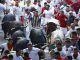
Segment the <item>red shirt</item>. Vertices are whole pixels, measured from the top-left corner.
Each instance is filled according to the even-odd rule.
[[[44,10],[46,10],[46,7],[44,7],[43,6],[42,11],[43,14]]]
[[[59,56],[57,60],[69,60],[67,58]]]
[[[60,26],[65,28],[67,25],[66,21],[64,20],[68,18],[63,14],[59,14],[56,18],[59,20],[60,24]]]
[[[73,4],[72,0],[65,0],[65,1],[68,5],[72,5]]]
[[[31,60],[31,58],[26,58],[28,57],[24,58],[24,60]]]
[[[79,10],[80,6],[80,2],[76,2],[78,3],[74,3],[72,6],[75,12],[76,11],[77,12]]]
[[[8,56],[3,56],[2,59],[3,60],[3,59],[8,60]]]

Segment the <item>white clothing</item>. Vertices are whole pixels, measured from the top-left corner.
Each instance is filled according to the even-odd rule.
[[[66,38],[70,38],[71,32],[75,31],[75,28],[74,30],[70,29],[66,34],[65,36]]]
[[[64,57],[66,56],[65,50],[62,49],[62,51],[58,51],[56,47],[54,50],[55,52],[59,52],[63,58]]]
[[[30,26],[27,26],[26,29],[26,39],[29,40],[30,40],[29,35],[30,37],[30,30],[31,32]]]
[[[65,47],[67,46],[63,46],[63,50],[65,51],[66,55],[67,56],[71,56],[71,53],[73,53],[73,46],[71,46],[67,48]]]
[[[45,18],[43,17],[41,17],[41,26],[47,25],[45,23]]]
[[[13,0],[5,0],[5,1],[9,6],[11,4]]]
[[[59,2],[62,2],[59,0],[53,0],[52,2],[53,6],[55,6],[59,4]]]
[[[22,8],[20,7],[14,6],[13,9],[15,15],[20,16],[22,15]]]
[[[67,31],[67,28],[60,27],[60,30],[62,30],[64,35],[66,35]]]
[[[60,29],[56,29],[56,30],[52,32],[52,36],[50,37],[54,37],[55,40],[59,40],[63,41],[64,38],[64,34],[63,33]]]
[[[77,15],[75,11],[72,11],[73,15],[73,16],[77,17]]]
[[[72,60],[80,60],[80,54],[78,52],[78,56],[77,59],[74,59],[73,56],[73,52],[72,54]]]
[[[70,14],[69,13],[71,12],[67,12],[65,9],[64,12],[64,16],[65,14],[68,18]]]
[[[4,44],[0,45],[0,48],[4,49],[2,56],[3,54],[4,56],[4,52],[7,50],[9,50],[7,44],[8,43],[2,43]]]
[[[44,2],[45,4],[46,0],[42,0],[41,2],[41,6],[44,7]]]
[[[1,45],[0,48],[4,48],[4,52],[6,50],[8,50],[7,43],[5,43]]]
[[[53,15],[54,11],[53,14],[51,10],[44,10],[43,14],[45,14],[45,17],[48,21],[48,19],[52,19],[50,18],[54,16]]]
[[[45,18],[41,19],[44,20],[40,22],[43,23],[44,22],[43,26],[44,25],[46,25],[48,21],[48,20],[52,19],[54,11],[53,14],[51,10],[44,10],[43,14],[45,14]]]
[[[31,59],[34,60],[39,60],[39,56],[38,53],[40,50],[40,49],[33,47],[31,51],[28,50],[28,48],[24,49],[23,52],[28,52]]]
[[[25,60],[21,57],[23,56],[18,56],[14,55],[13,58],[13,60]]]
[[[79,19],[78,25],[80,28],[80,21]]]
[[[0,17],[3,17],[4,15],[4,10],[6,9],[5,5],[4,5],[0,3]]]
[[[49,47],[47,47],[44,49],[45,55],[45,59],[47,60],[51,60],[50,54],[49,51]]]

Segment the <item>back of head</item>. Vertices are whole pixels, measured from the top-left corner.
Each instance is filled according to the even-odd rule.
[[[13,60],[13,55],[10,54],[9,56],[9,60]]]
[[[5,2],[5,0],[0,0],[0,3],[4,4]]]

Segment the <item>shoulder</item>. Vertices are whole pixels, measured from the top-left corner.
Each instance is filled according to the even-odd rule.
[[[24,49],[23,50],[24,53],[28,51],[28,48]]]
[[[6,46],[7,44],[8,43],[4,43],[0,45],[1,46]]]
[[[38,48],[33,47],[32,51],[33,50],[39,52],[41,50]]]

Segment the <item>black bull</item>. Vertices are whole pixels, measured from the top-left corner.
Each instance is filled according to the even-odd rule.
[[[22,37],[25,38],[24,27],[22,27],[23,25],[19,22],[12,21],[8,22],[5,22],[2,26],[2,27],[4,31],[4,33],[7,33],[11,35],[13,39],[14,48],[17,49],[23,49],[27,47],[28,41],[29,40],[22,39],[18,39],[18,37]],[[46,39],[41,29],[37,29],[36,28],[32,29],[30,33],[30,37],[32,44],[37,44],[37,47],[40,47],[44,45],[45,42],[46,44]]]
[[[29,41],[29,40],[26,39],[23,32],[19,30],[15,32],[12,34],[12,35],[14,47],[16,49],[20,49],[21,50],[27,47],[27,45]],[[36,29],[32,29],[30,33],[30,37],[32,44],[37,44],[36,47],[41,48],[44,44],[45,42],[46,44],[46,39],[43,33],[39,28],[38,32]],[[22,39],[21,40],[21,38],[22,38]]]

